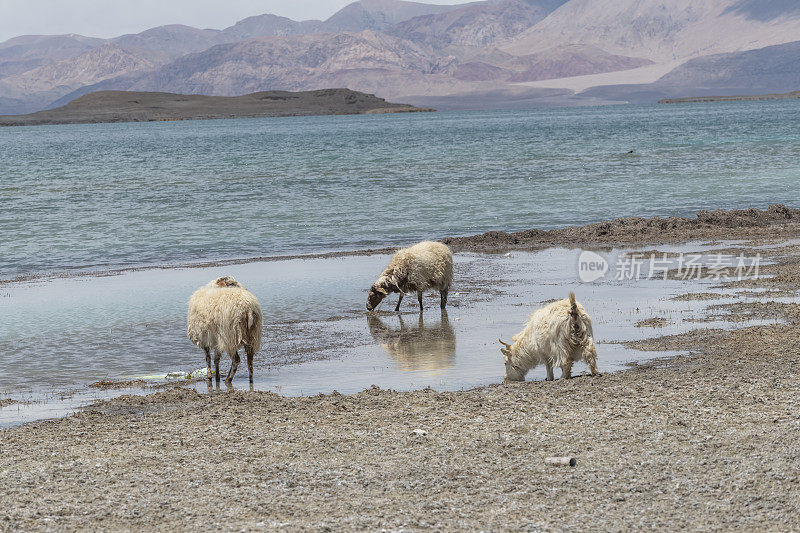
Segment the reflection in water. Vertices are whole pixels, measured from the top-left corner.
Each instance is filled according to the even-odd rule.
[[[372,336],[389,354],[396,362],[400,370],[407,371],[437,371],[446,369],[454,366],[456,345],[455,334],[446,310],[442,310],[441,320],[433,324],[425,325],[423,315],[419,315],[417,327],[408,327],[403,319],[402,315],[397,315],[399,322],[399,328],[393,325],[388,325],[376,315],[371,313],[367,315],[368,326]]]

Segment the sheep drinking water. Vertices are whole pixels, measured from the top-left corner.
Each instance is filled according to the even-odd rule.
[[[522,332],[512,338],[513,345],[500,341],[505,347],[501,349],[505,363],[505,379],[509,381],[523,381],[528,371],[539,364],[545,364],[547,373],[547,380],[553,381],[553,366],[562,368],[562,378],[570,379],[573,363],[578,360],[586,361],[592,375],[599,375],[596,363],[596,349],[594,344],[591,320],[583,307],[576,302],[574,294],[570,293],[569,298],[557,301],[535,311],[530,317]]]
[[[395,311],[399,311],[400,304],[405,293],[416,292],[421,312],[423,311],[422,298],[423,292],[431,289],[438,290],[440,294],[441,309],[445,309],[448,294],[453,276],[452,253],[449,247],[440,243],[428,241],[424,241],[410,247],[399,250],[392,258],[389,264],[370,289],[366,307],[368,311],[374,310],[383,299],[390,293],[399,293],[399,297]]]
[[[262,312],[257,298],[231,276],[224,276],[210,282],[193,293],[189,301],[188,318],[188,335],[191,341],[205,352],[209,381],[211,377],[211,358],[210,351],[214,350],[215,377],[219,382],[219,362],[223,351],[231,357],[232,363],[225,383],[230,384],[237,370],[240,359],[238,351],[242,346],[246,352],[250,383],[253,383],[253,358],[260,348],[262,332]]]

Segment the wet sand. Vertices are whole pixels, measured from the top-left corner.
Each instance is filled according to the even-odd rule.
[[[500,384],[459,392],[369,390],[349,396],[335,394],[287,398],[269,392],[224,391],[208,395],[180,388],[145,396],[126,396],[94,406],[72,417],[0,431],[0,470],[6,483],[0,495],[0,529],[278,529],[385,529],[674,530],[792,530],[800,528],[797,503],[800,498],[800,369],[795,341],[800,335],[800,305],[782,302],[741,302],[732,301],[709,312],[732,322],[749,317],[782,322],[729,331],[699,328],[688,333],[631,342],[631,348],[660,351],[676,350],[686,355],[652,361],[622,372],[565,381]],[[761,268],[770,277],[727,283],[725,288],[795,295],[800,279],[800,244],[758,250],[772,263]],[[545,456],[575,455],[575,468],[547,466]],[[791,222],[771,224],[777,236],[798,237]],[[740,226],[714,238],[741,238]]]

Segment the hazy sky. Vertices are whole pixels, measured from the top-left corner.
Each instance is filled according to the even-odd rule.
[[[15,36],[27,34],[54,34],[73,33],[98,37],[110,37],[128,33],[137,33],[147,28],[166,24],[179,23],[197,27],[221,29],[249,16],[267,13],[272,13],[295,19],[324,19],[353,0],[0,0],[0,42]],[[426,4],[457,4],[468,0],[425,0]]]

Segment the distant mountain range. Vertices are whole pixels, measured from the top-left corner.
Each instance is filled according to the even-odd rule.
[[[789,92],[800,87],[800,2],[785,0],[493,0],[456,5],[434,5],[396,0],[360,0],[347,6],[326,20],[297,21],[269,14],[250,17],[222,30],[170,25],[108,39],[69,35],[16,37],[0,44],[0,114],[18,114],[56,107],[95,90],[134,90],[231,96],[270,90],[308,90],[341,87],[375,94],[379,97],[442,108],[628,101],[654,101],[665,97]]]

